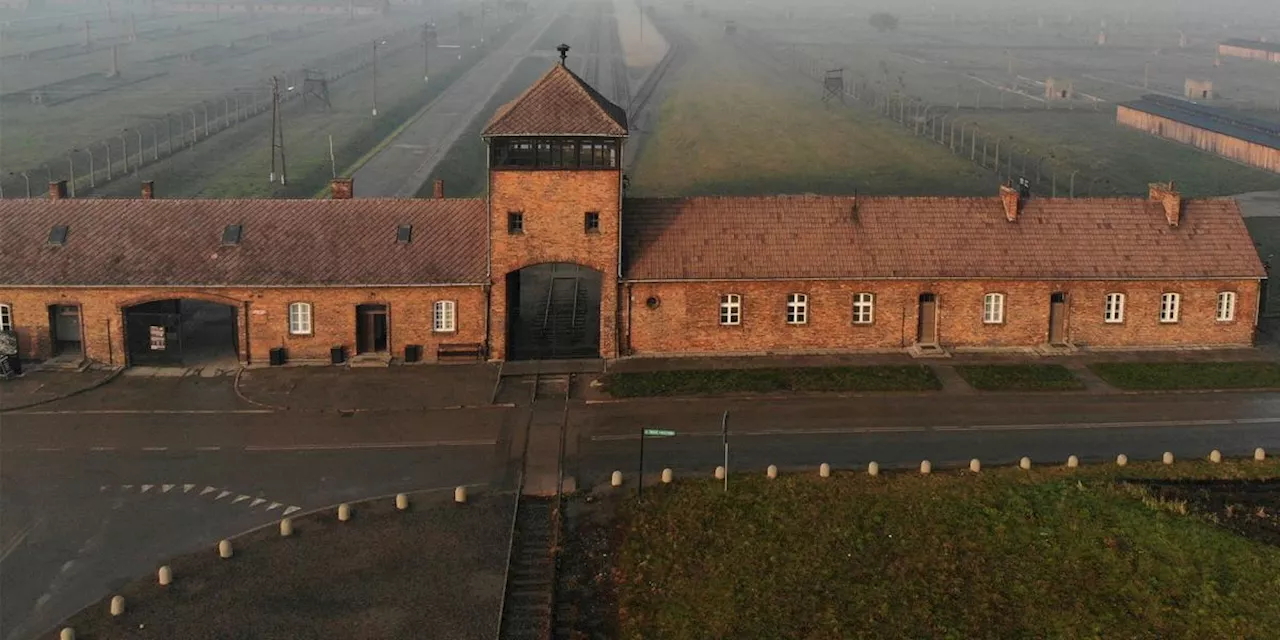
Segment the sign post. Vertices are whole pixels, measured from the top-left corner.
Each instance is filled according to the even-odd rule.
[[[655,437],[672,437],[676,435],[675,430],[652,429],[642,428],[640,440],[639,465],[637,483],[637,498],[642,497],[644,462],[644,442],[646,438]]]
[[[728,478],[729,472],[729,452],[727,424],[729,413],[726,409],[722,416],[722,435],[724,470],[724,492],[727,493]]]

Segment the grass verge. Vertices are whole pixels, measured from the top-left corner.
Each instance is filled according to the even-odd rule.
[[[838,475],[824,480],[813,474],[784,476],[772,482],[757,474],[737,479],[726,496],[715,480],[688,481],[646,492],[644,501],[622,501],[611,562],[619,638],[898,638],[1267,637],[1280,627],[1280,550],[1210,524],[1209,517],[1115,482],[1119,478],[1181,477],[1277,477],[1280,464],[1270,462],[1147,464],[1024,471],[1006,468],[971,474]]]
[[[1060,391],[1085,389],[1083,383],[1062,365],[1044,364],[1010,364],[1006,365],[956,365],[955,370],[970,386],[980,390],[1003,391]]]
[[[612,373],[603,379],[604,389],[615,397],[639,397],[781,392],[786,391],[920,391],[941,389],[941,384],[931,368],[921,365],[875,366],[688,370]]]
[[[1122,389],[1137,390],[1245,389],[1256,388],[1280,388],[1280,364],[1272,362],[1210,362],[1198,363],[1170,362],[1166,363],[1098,363],[1090,365],[1090,369],[1109,384]]]

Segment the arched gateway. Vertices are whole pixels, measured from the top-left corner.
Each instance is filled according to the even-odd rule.
[[[591,268],[569,263],[549,263],[529,266],[509,273],[506,278],[508,302],[507,358],[512,360],[533,359],[555,359],[597,357],[600,352],[600,331],[601,273]]]

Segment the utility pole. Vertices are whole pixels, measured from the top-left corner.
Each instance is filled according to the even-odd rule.
[[[373,44],[372,71],[373,75],[372,100],[372,116],[376,117],[378,115],[377,106],[377,63],[378,57],[377,53],[379,42],[375,41]]]
[[[270,183],[275,181],[276,155],[276,149],[279,148],[280,166],[280,185],[287,185],[287,172],[281,111],[279,106],[280,102],[279,84],[277,78],[272,76],[272,135],[272,146],[271,171],[269,178]]]

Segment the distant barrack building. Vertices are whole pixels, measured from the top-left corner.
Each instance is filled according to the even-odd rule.
[[[1228,39],[1218,45],[1218,55],[1237,57],[1276,63],[1280,63],[1280,44],[1267,42],[1241,39]]]
[[[137,200],[67,198],[65,183],[52,183],[49,198],[0,200],[0,330],[16,331],[23,358],[127,365],[183,362],[189,352],[220,348],[243,365],[370,360],[377,362],[712,354],[988,350],[1039,351],[1252,345],[1266,274],[1234,199],[1184,199],[1171,184],[1153,184],[1144,198],[1045,198],[1004,186],[989,197],[780,196],[661,198],[626,198],[620,161],[628,135],[627,115],[563,65],[564,60],[495,114],[482,133],[489,150],[486,195],[476,199],[446,198],[442,184],[426,199],[355,199],[350,179],[335,179],[330,200],[190,200],[157,198],[149,183]]]
[[[1280,124],[1245,117],[1193,102],[1151,94],[1137,100],[1121,103],[1117,108],[1117,123],[1168,139],[1194,146],[1229,159],[1280,174]]]

